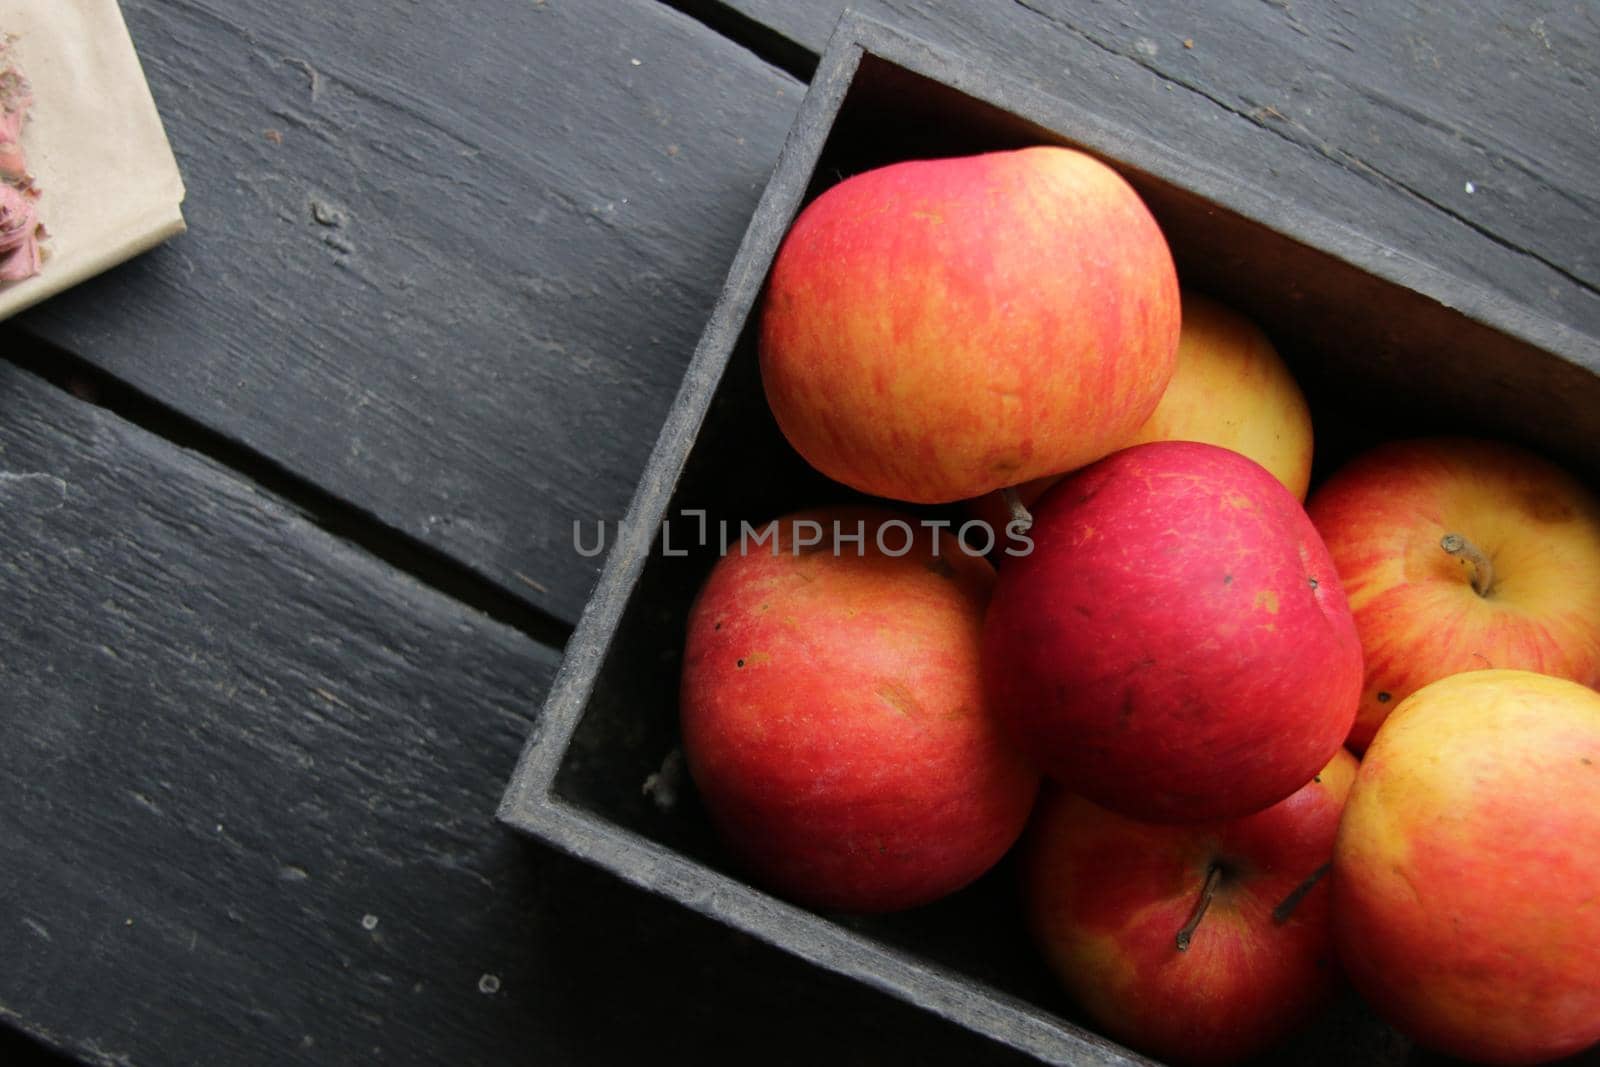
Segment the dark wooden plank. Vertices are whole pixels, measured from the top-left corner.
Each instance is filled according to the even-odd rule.
[[[1594,100],[1600,77],[1600,18],[1594,5],[1548,2],[1515,5],[1305,4],[1282,0],[1233,0],[1197,5],[1168,0],[1087,4],[1050,0],[975,5],[954,0],[850,0],[852,8],[964,53],[993,56],[997,68],[1163,141],[1244,182],[1279,192],[1286,200],[1378,238],[1402,255],[1420,258],[1499,291],[1567,325],[1600,339],[1600,203],[1592,177],[1600,164]],[[780,0],[724,0],[731,9],[785,39],[819,51],[845,1],[796,5]]]
[[[487,1009],[464,968],[494,969],[527,901],[491,877],[513,865],[486,818],[506,762],[528,729],[556,655],[516,633],[483,620],[320,533],[283,506],[211,466],[10,369],[0,370],[0,568],[5,744],[0,750],[0,897],[6,911],[2,1009],[38,1036],[90,1057],[146,1059],[168,1042],[232,1059],[259,1050],[291,1055],[301,1040],[331,1056],[424,1035],[427,1010],[467,1027]]]
[[[168,247],[36,309],[23,326],[404,531],[449,553],[564,620],[575,619],[597,567],[571,550],[573,521],[620,518],[802,91],[800,84],[681,14],[646,0],[433,0],[396,6],[388,0],[128,0],[123,6],[188,184],[190,233]]]
[[[1002,1055],[976,1039],[634,890],[597,871],[514,838],[493,824],[494,806],[553,671],[556,653],[465,609],[313,527],[281,502],[201,460],[0,362],[0,901],[0,1020],[84,1061],[105,1064],[631,1063],[688,1058],[728,1062],[885,1062],[908,1048],[930,1063],[970,1063]]]

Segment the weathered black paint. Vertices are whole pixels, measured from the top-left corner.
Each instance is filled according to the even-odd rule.
[[[598,568],[570,551],[572,521],[619,518],[804,87],[668,7],[626,0],[469,0],[463,3],[293,0],[128,0],[124,10],[187,182],[187,236],[25,315],[22,325],[402,531],[452,554],[522,598],[573,622]]]
[[[1103,4],[1052,0],[972,3],[962,0],[849,0],[849,6],[1151,137],[1230,180],[1280,192],[1287,200],[1384,241],[1394,251],[1504,293],[1532,311],[1600,338],[1600,201],[1595,192],[1595,96],[1600,79],[1593,6],[1546,0],[1518,4],[1344,3],[1285,0],[1117,0]],[[721,0],[730,8],[796,47],[820,52],[845,1],[791,3],[786,0]]]

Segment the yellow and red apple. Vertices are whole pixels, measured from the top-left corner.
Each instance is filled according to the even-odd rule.
[[[983,666],[992,711],[1046,773],[1112,811],[1151,821],[1199,821],[1244,816],[1281,800],[1303,785],[1341,746],[1354,716],[1362,677],[1360,646],[1334,567],[1300,503],[1262,466],[1231,450],[1195,442],[1159,442],[1123,449],[1059,482],[1036,506],[1030,554],[1005,561],[985,620]]]
[[[1004,854],[1024,828],[1039,780],[989,715],[978,675],[980,630],[995,576],[987,561],[967,555],[949,532],[931,533],[880,509],[805,512],[778,521],[771,547],[738,545],[715,566],[691,610],[681,682],[680,718],[686,763],[711,819],[732,851],[763,885],[806,905],[862,912],[891,911],[929,902],[975,880]]]
[[[1422,685],[1464,670],[1515,667],[1568,678],[1592,686],[1600,684],[1600,500],[1572,476],[1535,454],[1503,443],[1463,438],[1429,438],[1384,444],[1348,463],[1316,490],[1307,506],[1344,584],[1364,647],[1366,671],[1359,714],[1348,743],[1359,753],[1370,741],[1391,709]]]
[[[1087,154],[1066,148],[1043,146],[966,157],[898,163],[859,174],[825,191],[800,214],[775,257],[760,320],[760,362],[765,393],[780,428],[798,452],[823,474],[868,494],[921,503],[949,502],[1080,466],[1122,445],[1152,412],[1172,374],[1180,324],[1179,291],[1171,255],[1156,222],[1133,188],[1114,170]]]
[[[1376,1010],[1421,1044],[1471,1061],[1524,1065],[1571,1055],[1600,1041],[1600,769],[1600,693],[1571,681],[1523,671],[1487,670],[1460,673],[1424,686],[1402,702],[1377,732],[1357,775],[1339,832],[1332,879],[1335,935],[1342,959],[1356,987]]]
[[[1264,466],[1300,501],[1306,498],[1313,455],[1313,429],[1307,400],[1291,372],[1266,335],[1246,317],[1201,294],[1185,288],[1182,293],[1182,323],[1174,373],[1155,410],[1124,444],[1129,445],[1168,440],[1186,440],[1213,444],[1240,452]],[[997,491],[971,502],[972,513],[999,531],[1012,517],[1007,503]],[[1052,475],[1015,486],[1020,503],[1030,507],[1061,476]]]
[[[1356,760],[1342,748],[1315,778],[1282,802],[1238,820],[1182,826],[1135,822],[1059,788],[1047,785],[1024,841],[1022,871],[1026,912],[1034,939],[1065,988],[1109,1037],[1171,1063],[1226,1064],[1263,1051],[1293,1032],[1330,998],[1336,979],[1328,890],[1321,882],[1331,860],[1341,811],[1356,770]]]
[[[1203,295],[1185,290],[1182,300],[1182,326],[1175,373],[1154,412],[1135,433],[1129,444],[1171,440],[1199,441],[1231,449],[1261,463],[1298,501],[1306,499],[1313,454],[1313,430],[1308,404],[1293,374],[1263,331],[1243,315]]]

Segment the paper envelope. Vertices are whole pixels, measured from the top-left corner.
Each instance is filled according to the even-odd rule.
[[[0,34],[14,37],[8,56],[32,84],[34,106],[20,140],[39,191],[38,218],[47,231],[42,271],[32,278],[0,287],[0,320],[151,248],[184,229],[182,179],[116,0],[0,0]]]

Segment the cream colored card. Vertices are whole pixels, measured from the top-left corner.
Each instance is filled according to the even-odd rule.
[[[35,103],[20,140],[40,193],[37,216],[47,231],[41,272],[32,278],[0,287],[0,320],[151,248],[183,230],[183,182],[116,0],[0,0],[0,34],[14,36],[9,56],[31,83]]]

